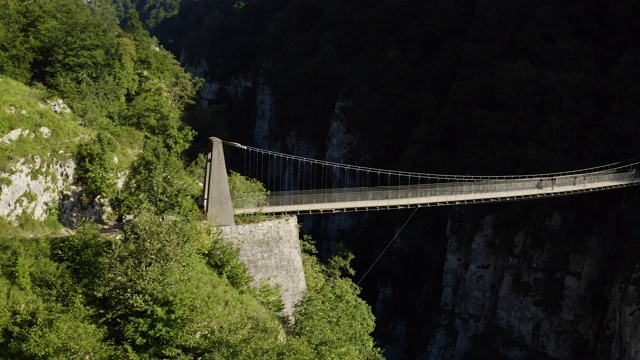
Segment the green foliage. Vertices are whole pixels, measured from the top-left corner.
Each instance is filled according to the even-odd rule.
[[[117,188],[117,176],[116,165],[113,160],[114,153],[116,146],[114,139],[106,133],[99,133],[96,138],[89,142],[80,145],[77,154],[76,177],[77,181],[82,187],[88,196],[93,199],[100,197],[110,198],[115,195]]]
[[[199,153],[194,161],[189,164],[186,170],[194,181],[203,182],[205,181],[205,174],[207,162],[207,156],[203,153]]]
[[[96,279],[103,275],[108,270],[101,259],[109,255],[112,252],[114,240],[111,238],[101,236],[97,225],[90,223],[86,223],[79,227],[73,235],[62,237],[53,237],[50,241],[52,259],[60,263],[63,263],[73,276],[76,282],[89,296],[97,285]]]
[[[252,280],[251,276],[248,272],[246,265],[238,259],[239,250],[232,244],[220,238],[216,238],[213,242],[211,247],[206,254],[207,260],[207,265],[211,267],[220,276],[227,279],[231,285],[239,291],[244,292],[248,290]]]
[[[42,178],[49,183],[61,181],[65,184],[71,185],[68,171],[56,174],[51,169],[55,166],[67,167],[65,163],[75,158],[77,167],[74,176],[92,198],[113,196],[117,192],[116,183],[118,173],[126,168],[139,151],[142,141],[142,133],[132,128],[108,126],[103,129],[92,129],[79,125],[82,121],[74,112],[68,113],[64,112],[56,113],[52,108],[51,102],[59,103],[56,97],[51,98],[46,90],[39,86],[30,88],[10,78],[0,76],[0,132],[3,136],[12,131],[19,131],[21,135],[16,139],[9,142],[0,144],[0,171],[11,174],[15,172],[15,166],[19,161],[24,165],[34,165],[39,162],[40,166],[31,170],[29,174],[32,180]],[[15,235],[40,235],[56,231],[61,227],[57,214],[57,202],[53,201],[47,210],[50,214],[45,221],[36,221],[28,216],[21,216],[19,224],[11,226],[4,221],[0,227],[0,234]],[[1,177],[0,182],[10,185],[10,177]],[[114,163],[117,155],[118,164]]]
[[[294,328],[294,335],[303,339],[310,345],[316,358],[323,359],[382,359],[380,351],[375,345],[370,337],[375,325],[375,321],[370,308],[358,295],[360,290],[350,279],[341,276],[342,272],[352,274],[352,270],[348,264],[353,255],[343,251],[330,260],[330,265],[326,266],[321,265],[317,258],[304,254],[303,259],[307,284],[307,292],[294,314],[296,320]],[[303,249],[314,245],[302,244]]]
[[[4,218],[0,219],[0,238],[5,237],[22,236],[26,237],[33,236],[53,235],[66,232],[65,231],[60,223],[58,217],[58,211],[55,205],[49,210],[49,213],[44,221],[35,220],[33,217],[28,214],[23,214],[17,218],[19,220],[17,224]]]
[[[254,289],[245,266],[237,259],[237,250],[218,239],[193,219],[198,213],[194,200],[202,190],[185,169],[179,155],[189,146],[194,133],[183,121],[184,110],[190,105],[199,85],[147,32],[133,11],[136,1],[119,1],[130,17],[124,31],[117,26],[116,11],[105,1],[59,0],[36,0],[28,2],[0,0],[0,107],[0,135],[19,127],[36,135],[37,142],[25,137],[0,147],[3,170],[19,157],[32,161],[37,152],[78,158],[77,179],[91,197],[111,197],[116,193],[114,154],[128,165],[135,155],[124,187],[112,203],[120,215],[136,215],[120,237],[105,237],[90,225],[69,236],[52,239],[0,239],[0,353],[9,358],[172,358],[239,359],[274,358],[291,359],[332,357],[327,349],[334,346],[336,357],[375,356],[370,335],[372,319],[369,309],[350,297],[357,297],[357,290],[348,279],[339,277],[349,260],[335,261],[329,271],[313,260],[306,275],[327,285],[312,285],[301,307],[295,328],[287,329],[277,313],[283,308],[278,289],[265,284]],[[231,174],[236,201],[245,206],[262,205],[267,194],[262,184]],[[145,24],[156,24],[177,10],[178,1],[148,1],[141,11]],[[353,329],[328,333],[326,326],[315,331],[320,311],[335,312],[349,321]],[[74,112],[57,114],[47,107],[45,100],[63,98]],[[243,16],[252,12],[250,2],[231,1],[223,9]],[[344,309],[335,302],[328,307],[317,302],[323,297],[348,300]],[[220,120],[222,106],[214,113],[204,112],[202,118]],[[53,130],[49,138],[38,136],[42,125]],[[3,75],[36,85],[40,90],[31,89]],[[143,153],[137,154],[143,135],[146,139]]]
[[[195,224],[181,220],[161,220],[142,212],[134,222],[126,226],[123,240],[115,243],[112,255],[102,260],[109,271],[98,279],[97,296],[106,303],[106,316],[115,328],[115,336],[122,339],[134,349],[144,349],[160,356],[172,356],[177,349],[168,343],[181,341],[178,324],[180,314],[173,304],[179,288],[188,280],[193,269],[185,266],[191,261],[190,257],[194,252],[193,246],[201,233],[195,228]]]
[[[12,75],[23,81],[37,81],[67,100],[74,112],[83,118],[85,124],[95,127],[107,127],[111,123],[131,125],[161,139],[169,149],[179,153],[188,147],[193,131],[182,123],[181,114],[185,106],[190,104],[198,86],[174,58],[157,44],[143,28],[132,25],[125,31],[119,28],[113,8],[107,1],[92,1],[87,3],[77,0],[68,0],[53,2],[46,0],[37,0],[27,3],[10,1],[3,9],[3,15],[0,19],[0,49],[8,49],[0,57],[0,73]]]
[[[144,4],[143,11],[143,16],[145,20],[145,24],[149,29],[153,28],[157,25],[163,20],[177,13],[180,5],[180,0],[149,0],[144,2],[139,2],[140,4]]]
[[[63,359],[78,357],[89,357],[101,359],[111,358],[115,354],[108,342],[104,341],[105,331],[104,327],[92,322],[93,312],[83,301],[73,284],[72,278],[65,266],[52,261],[49,257],[50,252],[46,239],[15,239],[0,239],[0,292],[0,352],[8,358]]]
[[[129,105],[123,123],[162,139],[166,146],[173,151],[178,154],[187,149],[194,132],[180,121],[181,113],[181,109],[170,97],[170,93],[168,87],[163,83],[155,79],[146,79],[141,85],[134,99]]]
[[[193,103],[192,99],[199,87],[199,82],[191,80],[191,76],[183,70],[178,62],[153,39],[148,34],[143,28],[136,12],[132,11],[129,15],[129,21],[125,27],[125,36],[135,44],[136,63],[139,74],[137,88],[132,93],[126,109],[120,123],[132,126],[160,139],[166,147],[177,154],[183,152],[188,146],[194,134],[193,130],[182,122],[182,112],[186,106]]]
[[[40,82],[59,93],[70,102],[74,110],[82,116],[86,116],[90,114],[105,115],[113,108],[122,107],[120,101],[126,88],[117,82],[120,65],[113,60],[119,59],[114,52],[118,50],[117,41],[118,28],[112,13],[102,3],[92,2],[88,7],[84,2],[71,0],[56,3],[40,0],[26,5],[22,15],[29,20],[29,26],[22,30],[25,34],[33,39],[31,51],[35,54],[32,64],[32,79]],[[66,35],[71,33],[78,34],[72,37]]]
[[[0,6],[3,10],[0,16],[0,73],[8,75],[19,80],[28,80],[30,73],[30,64],[33,59],[34,53],[27,51],[29,39],[21,33],[22,26],[25,26],[25,20],[21,15],[21,11],[24,6],[22,2],[11,0],[1,0]]]
[[[27,203],[32,203],[37,200],[37,196],[33,193],[30,191],[26,191],[26,192],[22,194],[18,201],[19,201],[24,198],[25,199]]]
[[[300,242],[301,252],[310,256],[317,256],[318,252],[315,241],[308,235],[303,235],[303,239]]]
[[[277,314],[282,308],[278,288],[264,284],[256,289],[249,288],[250,279],[234,248],[216,237],[212,230],[188,218],[161,218],[149,212],[140,212],[133,222],[128,222],[121,237],[102,236],[97,227],[89,223],[70,236],[47,239],[0,239],[0,353],[11,358],[130,358],[277,359],[378,358],[368,332],[372,325],[370,310],[357,296],[357,290],[349,280],[329,271],[314,258],[305,256],[305,268],[309,289],[296,315],[295,325],[286,326]],[[329,323],[322,321],[323,312]]]
[[[112,0],[110,1],[116,9],[119,19],[125,24],[130,17],[129,14],[133,11],[137,10],[136,12],[140,14],[140,24],[144,23],[145,28],[150,30],[165,19],[168,18],[177,13],[180,5],[180,0],[148,0],[144,1],[136,0]]]
[[[233,207],[236,208],[257,207],[265,204],[268,193],[263,184],[257,180],[246,177],[236,172],[230,171],[228,177],[232,203]]]
[[[200,195],[201,189],[185,170],[181,161],[158,142],[154,140],[147,140],[143,151],[132,165],[122,190],[114,201],[114,210],[121,215],[136,215],[141,209],[150,208],[158,215],[193,215],[198,213],[195,198]]]
[[[351,268],[350,263],[354,257],[353,253],[349,251],[342,245],[340,245],[332,258],[329,259],[328,264],[325,265],[325,272],[328,277],[333,278],[337,278],[341,276],[353,276],[356,272]]]
[[[260,181],[242,175],[230,170],[228,177],[232,206],[235,208],[258,207],[264,205],[269,192]],[[275,219],[274,215],[255,213],[257,214],[245,214],[235,215],[234,218],[237,224],[248,224],[261,222]]]
[[[227,281],[219,277],[206,264],[198,249],[208,248],[215,241],[209,229],[186,219],[162,219],[149,213],[142,213],[126,226],[123,238],[106,243],[112,245],[95,247],[89,254],[99,254],[97,271],[92,274],[76,274],[90,279],[94,302],[104,316],[110,336],[132,355],[148,358],[204,356],[210,358],[258,358],[277,350],[279,346],[272,339],[276,339],[280,326],[276,316],[268,312],[247,294],[243,295],[229,286]],[[83,248],[95,242],[95,233],[80,235],[89,239],[75,239],[68,245],[64,244],[62,253],[74,254],[77,247]],[[74,264],[73,269],[80,270],[93,256],[70,259]]]
[[[51,359],[85,358],[108,359],[113,357],[115,353],[108,343],[103,341],[104,329],[90,323],[90,314],[84,307],[76,306],[62,312],[54,307],[40,309],[29,314],[21,314],[16,317],[14,324],[9,331],[8,337],[11,342],[5,349],[4,355],[14,358]]]
[[[261,304],[266,308],[275,313],[280,313],[284,309],[284,305],[283,301],[281,297],[281,286],[273,286],[265,282],[255,289],[256,297]]]
[[[0,47],[7,46],[5,32],[10,32],[12,41],[24,41],[25,47],[15,46],[10,51],[19,50],[25,54],[0,58],[0,73],[18,76],[21,80],[43,84],[47,92],[31,90],[28,94],[4,76],[1,80],[0,103],[4,111],[0,113],[0,130],[3,134],[14,129],[21,129],[25,135],[5,146],[0,146],[0,168],[7,171],[11,163],[36,154],[42,158],[67,158],[73,156],[78,143],[89,137],[90,131],[77,127],[77,122],[97,130],[96,141],[83,144],[76,155],[79,161],[78,180],[90,197],[113,197],[116,192],[117,170],[130,163],[141,143],[141,131],[160,142],[176,156],[189,146],[193,131],[182,122],[182,110],[189,104],[197,89],[190,77],[170,54],[159,47],[146,31],[128,33],[119,28],[112,7],[105,1],[91,1],[67,0],[56,2],[38,0],[28,3],[10,2],[0,18]],[[55,114],[46,102],[50,98],[63,97],[73,110],[72,114]],[[27,135],[38,138],[44,125],[51,130],[51,136],[32,143]],[[123,164],[118,168],[113,160],[116,153]],[[129,133],[122,137],[123,129]]]
[[[0,178],[0,185],[7,186],[7,187],[11,185],[12,184],[12,180],[8,177],[2,176]],[[1,194],[1,189],[0,192]]]
[[[277,219],[277,216],[269,214],[254,213],[256,214],[240,214],[234,215],[234,220],[236,225],[247,224],[253,224]]]

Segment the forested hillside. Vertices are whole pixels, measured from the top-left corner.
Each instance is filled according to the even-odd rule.
[[[370,335],[375,325],[369,306],[358,297],[360,289],[350,280],[349,253],[340,254],[324,265],[315,258],[313,243],[305,242],[304,261],[308,290],[290,318],[280,314],[282,305],[277,288],[253,285],[246,267],[238,259],[238,250],[221,239],[216,229],[207,226],[196,201],[201,192],[202,163],[193,163],[184,155],[196,133],[186,120],[198,111],[192,109],[201,81],[189,75],[172,55],[147,33],[136,10],[106,1],[58,0],[0,0],[0,196],[18,196],[1,206],[14,209],[21,204],[20,213],[3,216],[0,226],[0,358],[12,359],[127,358],[133,359],[182,358],[223,359],[380,358],[379,351]],[[129,218],[117,234],[103,234],[104,225]],[[62,220],[67,204],[77,212],[69,224]],[[37,182],[48,199],[42,205],[32,186]],[[41,215],[31,204],[41,206],[47,211]],[[65,236],[52,232],[65,225]]]

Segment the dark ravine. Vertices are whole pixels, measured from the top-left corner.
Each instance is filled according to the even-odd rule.
[[[638,230],[631,207],[628,213],[619,209],[632,206],[625,198],[632,195],[636,188],[557,200],[538,200],[512,204],[469,206],[446,209],[421,209],[363,281],[363,295],[373,307],[378,321],[376,336],[389,359],[413,358],[432,359],[478,359],[502,357],[506,359],[583,359],[588,358],[637,359],[639,348],[637,337],[640,315],[636,309],[639,302],[638,261],[624,254],[626,249],[638,251],[633,239]],[[318,240],[324,255],[328,256],[338,243],[344,243],[355,252],[356,281],[366,272],[411,214],[406,210],[359,214],[326,215],[302,217],[303,231]],[[336,161],[357,161],[346,144],[357,147],[357,134],[338,132],[327,134],[327,158]],[[265,147],[307,156],[320,153],[302,138],[291,132],[287,138],[264,143]],[[256,99],[257,107],[276,100]]]
[[[640,92],[640,49],[627,36],[639,30],[630,18],[640,13],[638,4],[605,5],[529,4],[518,6],[497,2],[461,2],[439,7],[435,2],[402,1],[396,4],[340,5],[313,1],[288,5],[284,2],[250,4],[244,13],[226,13],[223,4],[218,9],[227,19],[219,23],[218,33],[199,33],[182,42],[180,33],[171,34],[188,67],[201,69],[207,83],[206,102],[210,108],[223,105],[229,118],[228,139],[297,155],[361,165],[431,172],[479,174],[532,173],[595,165],[637,156],[640,140],[635,101]],[[419,210],[360,284],[377,318],[376,338],[388,359],[640,359],[640,263],[638,189],[633,188],[565,198],[514,203]],[[303,231],[315,236],[325,257],[341,242],[355,252],[356,281],[367,271],[411,214],[411,210],[303,217]],[[211,42],[214,49],[192,47],[198,36]],[[233,55],[247,55],[234,64]],[[179,16],[189,17],[187,5]],[[248,23],[262,10],[259,21]]]

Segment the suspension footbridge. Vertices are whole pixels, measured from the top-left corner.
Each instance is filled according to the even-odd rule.
[[[363,167],[308,158],[271,151],[211,138],[205,184],[205,206],[210,219],[220,225],[233,224],[233,214],[310,214],[365,211],[513,201],[571,195],[640,185],[640,177],[636,172],[640,162],[633,160],[613,163],[596,167],[553,173],[521,175],[485,176],[433,174]],[[241,163],[241,174],[260,181],[270,190],[266,198],[257,198],[250,194],[248,198],[235,198],[233,207],[229,190],[223,145],[227,146],[235,163]]]

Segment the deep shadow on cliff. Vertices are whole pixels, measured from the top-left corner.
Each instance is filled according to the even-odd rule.
[[[539,173],[583,168],[637,157],[639,148],[640,49],[638,43],[640,5],[636,2],[602,2],[570,3],[479,1],[468,2],[402,1],[387,2],[249,1],[241,8],[233,1],[192,1],[184,1],[178,15],[159,25],[154,32],[195,72],[206,79],[203,100],[210,112],[191,120],[203,139],[224,118],[227,139],[295,154],[360,165],[425,172],[486,175]],[[373,266],[361,283],[364,298],[375,308],[377,321],[376,337],[389,359],[496,359],[640,359],[639,265],[638,188],[571,197],[513,203],[418,210],[382,256],[375,261],[412,214],[412,210],[305,217],[303,229],[315,237],[326,257],[341,242],[355,252],[356,281]]]

